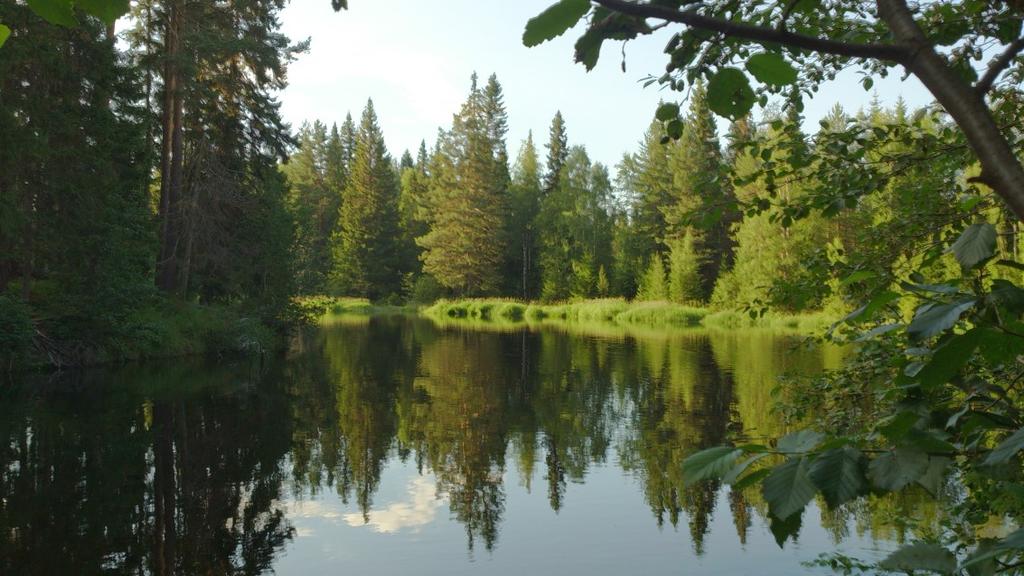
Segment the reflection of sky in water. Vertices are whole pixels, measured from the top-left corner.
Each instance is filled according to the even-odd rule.
[[[394,534],[405,531],[418,531],[435,520],[439,510],[447,505],[447,495],[437,493],[436,481],[432,477],[416,475],[407,481],[404,493],[401,497],[368,511],[366,515],[358,511],[351,511],[356,506],[344,504],[339,498],[321,494],[319,499],[300,499],[292,502],[288,508],[288,516],[296,528],[296,536],[300,538],[313,536],[318,533],[313,524],[325,523],[337,527],[344,525],[355,528],[369,527],[373,532],[383,534]]]
[[[753,514],[745,543],[741,544],[731,514],[727,490],[718,492],[702,554],[695,553],[685,514],[675,528],[669,522],[658,528],[635,475],[623,471],[616,461],[590,468],[584,482],[569,482],[564,506],[557,514],[549,506],[543,472],[538,471],[529,490],[520,482],[514,464],[506,470],[504,481],[507,499],[499,540],[492,552],[480,545],[467,552],[465,527],[448,512],[448,496],[436,496],[436,481],[431,473],[420,474],[414,465],[392,457],[383,474],[379,491],[366,523],[356,503],[344,504],[339,496],[327,490],[311,499],[300,498],[288,504],[288,517],[296,529],[296,539],[288,545],[274,568],[278,575],[351,573],[380,575],[425,574],[455,574],[499,576],[588,574],[593,575],[747,575],[834,574],[828,570],[803,566],[823,552],[839,551],[863,559],[884,557],[894,544],[873,541],[869,533],[859,534],[853,522],[840,545],[819,525],[823,513],[813,504],[806,509],[799,539],[779,549],[765,521]]]
[[[410,482],[408,488],[408,501],[391,503],[381,509],[370,510],[366,516],[359,513],[349,513],[344,516],[345,522],[350,526],[359,526],[366,525],[379,533],[394,533],[408,529],[417,529],[430,523],[434,520],[438,510],[444,503],[444,499],[438,497],[435,483],[423,477],[419,477]]]

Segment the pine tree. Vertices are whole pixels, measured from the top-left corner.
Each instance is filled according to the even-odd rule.
[[[669,163],[669,147],[661,143],[664,131],[660,122],[652,122],[645,135],[638,153],[620,166],[620,180],[632,196],[634,204],[632,210],[640,252],[646,260],[653,253],[663,254],[667,252],[667,240],[670,235],[670,228],[666,220],[665,214],[672,202],[673,179]]]
[[[734,219],[735,203],[724,180],[722,156],[718,140],[715,118],[708,105],[706,91],[702,82],[698,82],[691,93],[690,106],[682,137],[672,148],[670,155],[670,169],[672,173],[672,202],[664,208],[670,238],[678,239],[688,234],[703,255],[700,273],[701,289],[698,299],[710,295],[720,271],[731,263],[732,247],[729,230]],[[704,221],[704,226],[697,227],[692,224]]]
[[[678,238],[670,242],[668,296],[671,301],[678,303],[692,303],[701,301],[704,297],[700,274],[703,259],[697,248],[693,232],[687,231],[682,238]]]
[[[287,200],[288,208],[296,224],[295,237],[292,250],[297,289],[304,294],[321,293],[326,287],[326,279],[331,267],[330,240],[338,218],[341,193],[336,180],[344,176],[336,173],[338,161],[332,161],[331,140],[324,125],[318,121],[312,125],[304,124],[298,134],[299,148],[282,168],[289,185]]]
[[[536,220],[540,209],[541,185],[539,158],[531,131],[521,148],[514,167],[510,189],[510,216],[511,250],[509,260],[518,273],[514,291],[522,298],[536,298],[539,294],[539,269],[536,255],[537,235],[537,225]]]
[[[336,124],[333,124],[331,130],[325,149],[325,181],[327,188],[333,192],[337,198],[333,201],[340,202],[341,193],[345,186],[347,178],[347,169],[345,157],[344,148],[338,128]]]
[[[376,299],[400,291],[398,211],[398,184],[371,99],[366,105],[356,136],[355,149],[349,173],[349,181],[344,191],[338,229],[333,238],[333,264],[331,282],[337,292]]]
[[[429,232],[417,241],[423,249],[424,271],[436,278],[443,286],[460,294],[488,294],[498,292],[503,282],[507,206],[506,181],[501,180],[500,151],[504,144],[493,140],[494,116],[488,110],[486,94],[477,87],[477,78],[474,73],[469,98],[454,119],[452,129],[440,137],[431,171],[431,189],[429,197],[431,219]]]
[[[568,142],[565,124],[562,114],[559,110],[553,118],[549,133],[549,141],[546,147],[548,151],[543,190],[544,194],[548,195],[558,186],[561,176],[561,171],[568,157]]]
[[[668,287],[666,284],[664,264],[660,255],[654,253],[651,257],[645,272],[642,277],[636,300],[645,301],[662,301],[668,299]]]
[[[351,171],[351,166],[354,159],[357,139],[357,129],[350,112],[348,112],[340,130],[340,134],[341,148],[344,165],[347,171]]]
[[[425,235],[429,230],[429,217],[428,196],[430,188],[430,180],[427,170],[427,155],[425,142],[421,142],[417,160],[401,171],[401,189],[399,201],[401,240],[401,272],[412,280],[422,272],[421,251],[415,240]]]
[[[570,297],[590,297],[596,294],[598,269],[611,251],[611,224],[607,212],[607,200],[612,190],[606,168],[598,164],[592,164],[584,148],[573,145],[562,169],[559,185],[542,199],[539,218],[540,258],[542,281],[542,297],[548,301]]]
[[[411,154],[409,150],[405,150],[402,155],[399,162],[398,167],[399,174],[403,171],[408,168],[412,168],[414,165],[414,161]]]

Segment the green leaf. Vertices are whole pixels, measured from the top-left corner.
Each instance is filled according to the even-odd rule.
[[[790,459],[773,469],[762,485],[763,494],[772,514],[784,520],[801,511],[814,496],[816,489],[809,476],[809,463],[806,457]]]
[[[8,38],[10,36],[11,32],[10,28],[5,25],[0,24],[0,47],[2,47]]]
[[[1012,336],[990,328],[978,328],[981,332],[979,348],[981,354],[992,366],[997,366],[1017,357],[1020,353],[1024,353],[1024,338]]]
[[[954,554],[947,549],[937,544],[918,542],[902,548],[893,553],[880,563],[879,567],[888,571],[910,572],[919,570],[942,574],[953,574],[957,569],[957,562]]]
[[[1015,456],[1020,450],[1024,449],[1024,427],[1015,432],[998,445],[988,456],[983,463],[986,465],[997,465],[1007,462]]]
[[[745,66],[758,81],[777,87],[789,85],[795,83],[797,79],[797,70],[780,55],[776,53],[760,53],[750,57]]]
[[[927,454],[918,450],[906,447],[899,447],[872,460],[869,466],[869,475],[874,485],[883,490],[896,491],[919,479],[927,472],[929,461]]]
[[[27,4],[37,15],[53,24],[69,27],[77,26],[78,22],[74,14],[72,4],[72,0],[27,0]]]
[[[982,331],[978,329],[973,329],[964,334],[954,336],[934,352],[932,358],[928,363],[917,375],[922,386],[927,390],[949,382],[972,357],[982,340]]]
[[[960,264],[965,270],[970,270],[995,255],[997,231],[994,226],[988,223],[982,223],[969,226],[946,252],[952,253]]]
[[[878,311],[894,301],[899,300],[901,296],[895,292],[886,290],[876,295],[866,304],[853,312],[844,318],[844,322],[856,322],[861,323],[871,320]]]
[[[712,111],[721,116],[734,120],[744,116],[751,110],[756,99],[755,95],[745,74],[736,68],[722,68],[710,79],[707,89],[708,104]]]
[[[994,543],[990,540],[982,540],[972,554],[967,557],[961,569],[966,570],[968,576],[995,576],[997,567],[994,557],[989,554],[993,551]]]
[[[1010,281],[1003,279],[994,279],[992,285],[990,292],[988,296],[988,300],[993,303],[1019,313],[1024,311],[1024,290],[1018,287]]]
[[[130,0],[77,0],[77,6],[88,13],[101,19],[108,24],[112,24],[119,18],[127,13],[130,8]]]
[[[912,340],[924,340],[942,333],[955,325],[959,320],[961,315],[975,306],[976,299],[966,299],[947,304],[929,304],[919,308],[913,320],[906,330]]]
[[[752,472],[730,485],[733,491],[740,492],[763,480],[771,473],[771,469],[763,468]]]
[[[780,452],[787,453],[805,453],[810,451],[817,447],[824,439],[824,435],[816,431],[807,429],[791,433],[779,439],[777,447]]]
[[[576,25],[579,21],[590,9],[590,0],[561,0],[527,22],[523,36],[523,42],[525,46],[530,47],[536,46],[561,35]]]
[[[938,497],[944,483],[946,470],[952,461],[950,458],[939,456],[933,456],[929,458],[929,465],[923,476],[917,480],[917,483],[927,490],[934,497]]]
[[[873,278],[877,276],[874,272],[864,270],[860,270],[852,273],[840,282],[840,286],[845,286]]]
[[[720,446],[703,450],[692,455],[685,459],[682,465],[683,469],[683,480],[685,485],[691,485],[697,482],[709,479],[720,478],[732,469],[744,451],[730,446]]]
[[[769,514],[770,529],[778,545],[781,549],[790,537],[794,537],[799,533],[802,523],[802,513],[793,515],[787,519],[781,519],[773,515]]]
[[[679,105],[674,103],[661,103],[657,109],[656,114],[656,119],[662,122],[665,122],[679,118],[680,110]]]
[[[999,541],[992,545],[980,547],[966,560],[962,567],[968,570],[969,573],[974,574],[971,568],[989,563],[992,559],[996,558],[1010,551],[1018,551],[1024,549],[1024,529],[1018,529]]]
[[[867,485],[865,474],[865,459],[863,454],[857,449],[850,447],[843,447],[826,451],[817,457],[811,466],[809,473],[811,479],[815,486],[822,492],[829,507],[834,508],[857,497],[866,491]]]
[[[600,53],[605,37],[601,32],[593,29],[588,29],[577,41],[575,45],[575,61],[584,65],[587,71],[593,70],[596,66],[600,56]]]
[[[731,470],[723,476],[722,481],[726,484],[732,485],[736,484],[742,474],[754,463],[771,454],[770,452],[761,452],[733,466]]]

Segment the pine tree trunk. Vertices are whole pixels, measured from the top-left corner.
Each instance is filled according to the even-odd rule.
[[[178,213],[183,164],[182,157],[182,130],[181,123],[183,106],[179,63],[181,40],[182,7],[179,0],[169,0],[169,14],[165,37],[164,100],[162,116],[161,180],[159,213],[160,225],[160,245],[156,278],[157,286],[165,293],[176,293],[178,281],[177,270]]]

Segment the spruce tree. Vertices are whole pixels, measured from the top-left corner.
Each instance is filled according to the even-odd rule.
[[[344,165],[350,172],[355,153],[357,136],[357,129],[350,112],[348,112],[340,130],[340,134],[341,148]]]
[[[700,273],[704,258],[697,247],[693,231],[688,231],[680,238],[675,239],[670,242],[668,295],[669,300],[678,303],[692,303],[702,301],[704,296]]]
[[[559,110],[553,118],[549,133],[549,141],[546,146],[548,151],[543,189],[545,195],[551,194],[558,185],[561,177],[561,171],[568,157],[568,142],[564,118]]]
[[[401,272],[412,281],[423,271],[420,258],[421,250],[415,240],[425,235],[429,229],[428,218],[429,214],[428,197],[430,186],[430,180],[427,170],[427,155],[425,142],[421,142],[417,160],[402,170],[400,175],[401,187],[399,202],[401,239]]]
[[[540,209],[541,189],[541,179],[539,158],[531,131],[521,147],[514,167],[510,189],[510,243],[511,249],[509,259],[513,268],[517,271],[514,292],[522,298],[534,298],[538,297],[539,269],[536,255],[537,237],[537,217]]]
[[[505,143],[493,140],[494,110],[488,111],[488,97],[478,86],[474,73],[470,93],[460,112],[454,119],[451,131],[439,138],[431,173],[430,209],[431,219],[429,232],[417,241],[423,249],[424,271],[436,278],[440,284],[460,295],[495,294],[503,284],[507,206],[506,181],[501,178],[501,150]]]
[[[331,267],[330,239],[338,218],[341,190],[334,187],[339,176],[331,172],[338,167],[330,161],[330,140],[324,125],[318,121],[313,124],[304,123],[298,134],[299,147],[282,167],[289,185],[287,204],[295,224],[295,239],[292,246],[292,256],[297,289],[300,293],[313,294],[322,292],[326,287],[325,282]]]
[[[668,287],[666,281],[665,267],[662,258],[659,254],[653,254],[641,279],[640,285],[637,296],[637,300],[644,301],[662,301],[668,299]]]
[[[732,244],[729,234],[729,229],[734,219],[735,203],[729,187],[725,183],[722,155],[718,140],[715,118],[708,105],[706,90],[702,82],[698,82],[692,90],[689,111],[686,118],[682,138],[672,146],[670,154],[670,168],[672,175],[672,201],[664,208],[670,239],[680,239],[687,235],[703,255],[700,272],[701,288],[698,299],[709,296],[722,269],[730,265],[732,256]]]
[[[364,110],[356,137],[348,184],[344,190],[338,230],[333,237],[333,265],[331,281],[336,292],[377,299],[400,291],[398,215],[398,186],[390,157],[387,151],[371,99]]]
[[[611,224],[607,212],[607,204],[611,191],[611,185],[605,168],[599,164],[591,164],[584,147],[572,146],[561,172],[560,184],[542,200],[539,218],[540,258],[542,281],[542,297],[548,301],[570,297],[590,297],[596,295],[598,270],[611,252]]]

